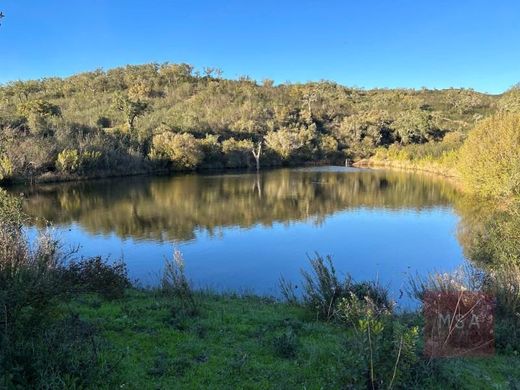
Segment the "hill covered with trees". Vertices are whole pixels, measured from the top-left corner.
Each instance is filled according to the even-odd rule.
[[[259,83],[247,77],[232,80],[223,78],[221,70],[206,68],[201,72],[186,64],[165,63],[134,66],[78,74],[71,77],[11,82],[0,87],[0,179],[55,178],[116,175],[159,171],[254,167],[258,158],[261,166],[295,165],[311,162],[337,162],[354,161],[372,156],[378,148],[400,148],[416,144],[430,144],[442,151],[458,148],[463,142],[468,131],[483,118],[501,110],[512,111],[520,109],[520,92],[515,88],[500,96],[488,95],[465,89],[428,90],[388,89],[367,90],[345,87],[328,81],[275,85],[270,79]]]

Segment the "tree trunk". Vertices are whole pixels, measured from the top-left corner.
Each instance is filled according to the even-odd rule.
[[[252,151],[254,157],[256,161],[256,167],[257,173],[260,169],[260,159],[262,147],[262,142],[260,142],[257,147],[257,150],[255,151],[254,147]]]

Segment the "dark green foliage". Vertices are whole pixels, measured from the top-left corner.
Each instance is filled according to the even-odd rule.
[[[367,297],[371,299],[375,305],[383,310],[391,310],[393,305],[385,288],[374,282],[365,282],[357,283],[348,275],[342,280],[339,279],[330,256],[323,258],[317,253],[314,258],[309,259],[311,264],[312,272],[302,271],[304,292],[303,299],[306,306],[315,313],[319,318],[330,320],[335,317],[338,302],[342,299],[351,296],[351,294],[361,299]],[[287,292],[283,293],[289,296],[294,295],[290,286],[286,285]]]
[[[40,234],[36,247],[32,249],[21,229],[22,222],[28,218],[22,213],[19,200],[0,191],[0,388],[82,388],[95,387],[108,379],[103,377],[114,368],[106,363],[100,356],[105,347],[96,330],[89,324],[74,315],[65,313],[61,305],[69,299],[72,291],[70,275],[74,275],[77,281],[87,281],[104,292],[113,285],[113,279],[106,277],[106,269],[99,267],[84,266],[77,268],[67,268],[63,263],[64,258],[59,249],[58,243],[45,233]],[[122,274],[118,268],[118,275]]]
[[[276,354],[280,357],[289,359],[295,357],[298,349],[298,338],[293,329],[289,327],[280,335],[274,337],[273,342],[273,348]]]
[[[25,388],[82,388],[95,387],[104,383],[108,385],[115,377],[113,373],[115,362],[111,363],[106,362],[100,357],[100,353],[106,348],[105,341],[99,337],[99,331],[88,323],[72,315],[49,323],[45,326],[39,327],[35,322],[17,330],[17,334],[10,335],[11,338],[0,355],[4,360],[3,368],[7,374],[4,378],[0,373],[0,386]]]
[[[111,264],[99,257],[95,257],[71,262],[61,271],[61,280],[67,288],[80,292],[86,292],[97,293],[108,299],[114,299],[123,297],[126,289],[131,286],[127,273],[126,263],[118,261]]]

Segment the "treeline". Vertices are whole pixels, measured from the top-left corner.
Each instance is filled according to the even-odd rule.
[[[57,78],[8,83],[0,87],[0,179],[71,176],[87,176],[171,170],[254,167],[258,161],[261,166],[291,165],[314,161],[342,163],[371,156],[378,147],[401,147],[413,144],[437,144],[446,139],[460,147],[468,130],[483,118],[499,110],[517,109],[520,105],[516,88],[499,97],[464,89],[430,90],[366,90],[346,87],[330,82],[275,85],[270,79],[259,83],[245,76],[235,80],[224,79],[219,69],[205,68],[201,73],[189,65],[169,63],[134,66],[79,74],[65,79]]]

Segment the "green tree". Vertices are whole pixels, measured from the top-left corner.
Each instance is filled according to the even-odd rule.
[[[520,196],[520,114],[510,113],[504,113],[495,115],[479,122],[469,134],[460,152],[460,161],[459,168],[463,181],[468,188],[480,194],[490,196]]]
[[[26,118],[30,128],[34,133],[48,135],[49,129],[48,118],[61,116],[61,110],[59,106],[42,99],[35,99],[26,101],[18,105],[18,110],[21,115]]]
[[[134,125],[136,118],[140,117],[150,110],[150,106],[149,103],[141,100],[133,100],[126,96],[118,93],[114,100],[114,107],[123,113],[125,117],[126,123],[130,131],[134,130]]]
[[[166,160],[174,164],[174,166],[180,169],[195,169],[201,162],[204,156],[201,148],[201,144],[192,134],[186,133],[175,134],[171,132],[164,132],[164,133],[153,136],[152,145],[152,150],[149,157],[153,160]]]

